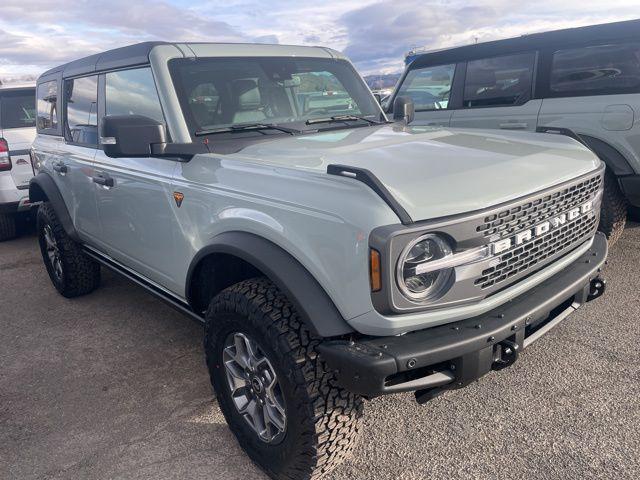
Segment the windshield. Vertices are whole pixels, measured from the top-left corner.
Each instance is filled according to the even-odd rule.
[[[35,89],[26,89],[22,90],[11,90],[0,92],[0,128],[5,129],[28,127],[35,127],[36,118],[35,107]]]
[[[289,124],[299,130],[318,130],[318,125],[306,125],[307,120],[345,116],[361,117],[372,120],[380,120],[381,110],[366,86],[350,64],[343,60],[315,58],[264,57],[224,58],[178,59],[170,60],[170,70],[191,135],[240,125],[265,124],[285,125]],[[253,129],[253,134],[261,134]],[[363,120],[362,125],[370,124]]]

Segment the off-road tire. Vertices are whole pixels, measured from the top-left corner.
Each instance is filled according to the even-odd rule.
[[[52,207],[47,201],[39,206],[36,219],[38,239],[44,263],[50,278],[53,284],[60,294],[67,298],[71,298],[87,294],[95,290],[100,285],[100,265],[83,253],[79,245],[67,235]],[[62,267],[62,279],[55,275],[53,266],[46,252],[46,241],[44,237],[44,229],[47,224],[50,228],[59,248]]]
[[[4,241],[12,239],[16,237],[16,223],[14,215],[4,214],[0,214],[0,241]]]
[[[627,214],[627,202],[619,186],[615,176],[611,172],[607,170],[604,179],[604,191],[599,225],[598,230],[604,233],[608,239],[609,245],[615,244],[621,236],[624,230]]]
[[[362,398],[337,386],[335,377],[315,351],[319,341],[306,327],[287,298],[267,278],[254,278],[229,287],[212,300],[206,313],[205,340],[206,357],[212,383],[221,409],[231,430],[244,450],[271,478],[280,480],[289,479],[301,480],[321,478],[344,460],[351,452],[360,430],[363,407]],[[236,332],[245,333],[257,341],[276,371],[284,395],[287,417],[286,433],[280,443],[274,445],[262,442],[237,410],[232,401],[222,360],[224,342],[228,335]]]

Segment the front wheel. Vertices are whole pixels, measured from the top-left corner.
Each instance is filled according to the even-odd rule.
[[[294,308],[282,293],[266,278],[254,278],[229,287],[212,300],[206,315],[205,348],[211,380],[221,409],[233,433],[244,450],[273,479],[319,479],[333,469],[351,452],[359,432],[363,407],[361,398],[337,386],[333,372],[328,369],[315,350],[319,342],[303,324]]]

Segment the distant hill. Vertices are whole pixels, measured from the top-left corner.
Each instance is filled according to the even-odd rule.
[[[377,90],[393,88],[399,79],[402,73],[396,73],[392,74],[370,75],[364,76],[365,81],[371,90]]]

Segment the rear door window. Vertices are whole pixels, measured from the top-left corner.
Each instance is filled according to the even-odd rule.
[[[97,121],[97,95],[98,77],[95,76],[72,79],[65,82],[65,105],[66,109],[65,136],[69,142],[85,146],[97,147],[98,140]]]
[[[465,81],[463,105],[467,108],[521,105],[531,99],[533,74],[536,55],[533,52],[471,61],[468,62]]]
[[[35,127],[36,123],[35,94],[35,89],[27,89],[23,90],[13,90],[0,93],[0,129],[8,129],[30,127]]]
[[[39,84],[37,87],[37,126],[38,130],[54,130],[58,128],[58,114],[57,110],[58,88],[58,82],[54,80]]]
[[[629,42],[631,43],[599,45],[561,50],[556,51],[553,55],[550,79],[550,92],[552,96],[567,96],[609,94],[615,93],[636,92],[640,91],[640,42]]]
[[[416,110],[435,110],[448,108],[451,90],[455,68],[455,64],[437,66],[415,69],[408,72],[398,92],[397,96],[403,96],[410,97],[413,101]]]

